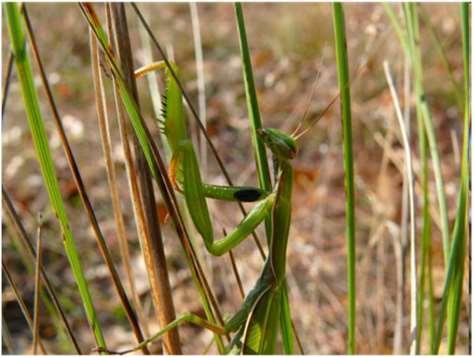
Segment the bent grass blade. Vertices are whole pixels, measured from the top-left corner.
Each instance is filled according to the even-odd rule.
[[[60,223],[64,246],[86,313],[89,324],[98,345],[105,348],[106,344],[102,331],[92,300],[87,281],[84,274],[74,239],[61,195],[47,138],[39,106],[38,96],[34,85],[32,69],[27,53],[26,38],[18,4],[14,3],[5,3],[10,38],[15,56],[15,62],[24,102],[29,126],[32,134],[35,150],[51,205]]]

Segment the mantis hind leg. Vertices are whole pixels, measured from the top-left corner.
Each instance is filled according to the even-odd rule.
[[[193,324],[197,326],[205,328],[217,334],[222,335],[227,333],[226,329],[221,326],[204,319],[192,313],[185,313],[167,325],[162,329],[150,337],[134,347],[130,349],[119,351],[101,350],[97,349],[98,352],[107,352],[111,354],[115,354],[120,355],[127,354],[138,350],[142,348],[150,343],[155,341],[171,330],[183,324],[188,323]]]

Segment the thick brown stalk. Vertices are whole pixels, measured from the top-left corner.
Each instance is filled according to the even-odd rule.
[[[64,151],[80,197],[85,209],[96,239],[100,251],[109,270],[110,275],[128,319],[139,343],[144,340],[136,315],[130,303],[113,262],[111,255],[101,231],[91,203],[85,189],[85,187],[73,154],[65,133],[60,117],[59,112],[55,103],[41,59],[30,20],[25,6],[24,11],[24,15],[28,33],[32,48],[34,57],[38,65],[42,82],[45,88],[48,100],[53,113],[53,117]],[[149,352],[146,347],[142,351],[148,354]]]
[[[129,137],[126,119],[127,119],[126,114],[120,104],[120,100],[117,93],[115,93],[115,102],[119,127],[127,174],[130,190],[130,195],[135,219],[135,223],[137,227],[138,236],[141,248],[143,252],[145,260],[145,264],[147,264],[147,259],[150,255],[145,242],[150,239],[146,219],[145,210],[141,201],[138,183],[138,179],[136,174],[137,170],[133,159],[131,149],[129,143]],[[149,275],[150,285],[151,285],[150,270],[146,269]]]
[[[144,327],[146,335],[149,335],[145,316],[136,287],[131,266],[127,235],[119,196],[116,172],[112,156],[111,141],[107,111],[107,106],[102,74],[100,67],[100,58],[97,41],[94,37],[90,32],[91,50],[91,59],[93,75],[94,90],[100,136],[106,165],[107,178],[111,197],[120,251],[131,294],[138,316]]]
[[[136,174],[137,171],[135,163],[133,159],[130,145],[128,129],[129,131],[130,129],[127,122],[127,115],[120,101],[117,86],[114,86],[115,110],[116,108],[117,119],[124,156],[127,175],[130,191],[130,196],[140,245],[144,255],[145,260],[145,264],[147,264],[147,259],[150,255],[145,242],[150,239],[149,236],[149,232],[146,220],[145,210],[142,202],[140,196],[138,178]],[[109,34],[113,33],[111,21],[111,13],[110,6],[108,3],[107,8],[107,20],[108,32]],[[161,340],[156,342],[160,349],[154,350],[157,353],[162,353],[161,348]],[[112,42],[112,48],[114,51],[115,47]],[[149,281],[152,281],[149,273]],[[146,270],[148,272],[153,270]]]
[[[137,162],[137,169],[140,197],[144,207],[146,218],[145,223],[150,234],[144,236],[143,244],[145,261],[148,270],[153,299],[160,326],[164,326],[176,319],[172,297],[161,233],[150,172],[147,163],[137,139],[133,136],[135,158]],[[120,60],[122,72],[138,106],[138,98],[134,74],[134,70],[126,15],[123,3],[111,4],[117,52]],[[173,329],[162,338],[167,354],[181,354],[181,347],[177,329]]]

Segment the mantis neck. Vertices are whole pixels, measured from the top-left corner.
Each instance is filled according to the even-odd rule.
[[[293,172],[291,164],[285,160],[279,160],[278,163],[280,171],[280,175],[278,183],[277,194],[273,210],[273,228],[272,237],[270,245],[270,251],[269,258],[276,280],[277,285],[283,282],[285,277],[286,259],[286,254],[289,231],[291,223],[291,200],[292,194]]]

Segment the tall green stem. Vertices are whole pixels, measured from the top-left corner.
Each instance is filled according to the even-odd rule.
[[[254,149],[255,158],[257,167],[257,171],[259,182],[259,186],[263,189],[269,192],[272,190],[270,175],[265,147],[257,132],[262,126],[254,80],[250,55],[246,32],[241,3],[235,3],[235,11],[239,35],[239,41],[243,66],[243,72],[247,105],[251,130],[252,145]],[[267,242],[271,239],[272,230],[271,215],[269,215],[265,222]]]
[[[355,328],[356,324],[356,294],[355,271],[356,248],[355,239],[355,204],[353,163],[352,138],[350,84],[345,29],[344,13],[342,3],[333,3],[333,18],[337,66],[339,89],[340,87],[340,103],[343,132],[343,159],[345,176],[346,208],[346,228],[348,291],[349,298],[348,319],[348,354],[356,354]]]
[[[97,343],[98,347],[106,348],[104,337],[95,311],[87,282],[81,265],[79,256],[61,195],[57,178],[55,172],[52,156],[49,148],[48,141],[39,105],[38,95],[34,83],[32,70],[27,51],[25,32],[18,3],[9,3],[5,4],[10,39],[15,58],[15,62],[28,122],[33,139],[34,146],[51,205],[61,226],[61,232],[65,249],[85,310],[88,321]]]
[[[416,99],[416,104],[420,111],[421,116],[426,133],[430,150],[430,155],[432,160],[440,215],[442,239],[445,264],[447,264],[449,255],[449,229],[448,214],[445,194],[444,189],[444,182],[441,170],[441,165],[433,120],[424,89],[423,82],[423,71],[420,48],[419,47],[419,35],[418,16],[416,10],[416,4],[412,3],[404,4],[405,19],[406,19],[407,48],[412,62],[414,77],[414,84]]]
[[[452,249],[459,248],[458,261],[451,262],[456,265],[457,271],[453,280],[449,298],[448,335],[448,354],[454,354],[459,322],[460,310],[464,272],[464,263],[466,252],[466,237],[468,233],[467,226],[468,205],[469,165],[468,156],[469,144],[470,98],[469,84],[470,82],[470,48],[469,3],[461,3],[461,21],[463,52],[464,70],[464,117],[463,142],[460,183],[460,190],[458,198],[458,205],[456,215],[456,219],[453,232],[453,238]]]

